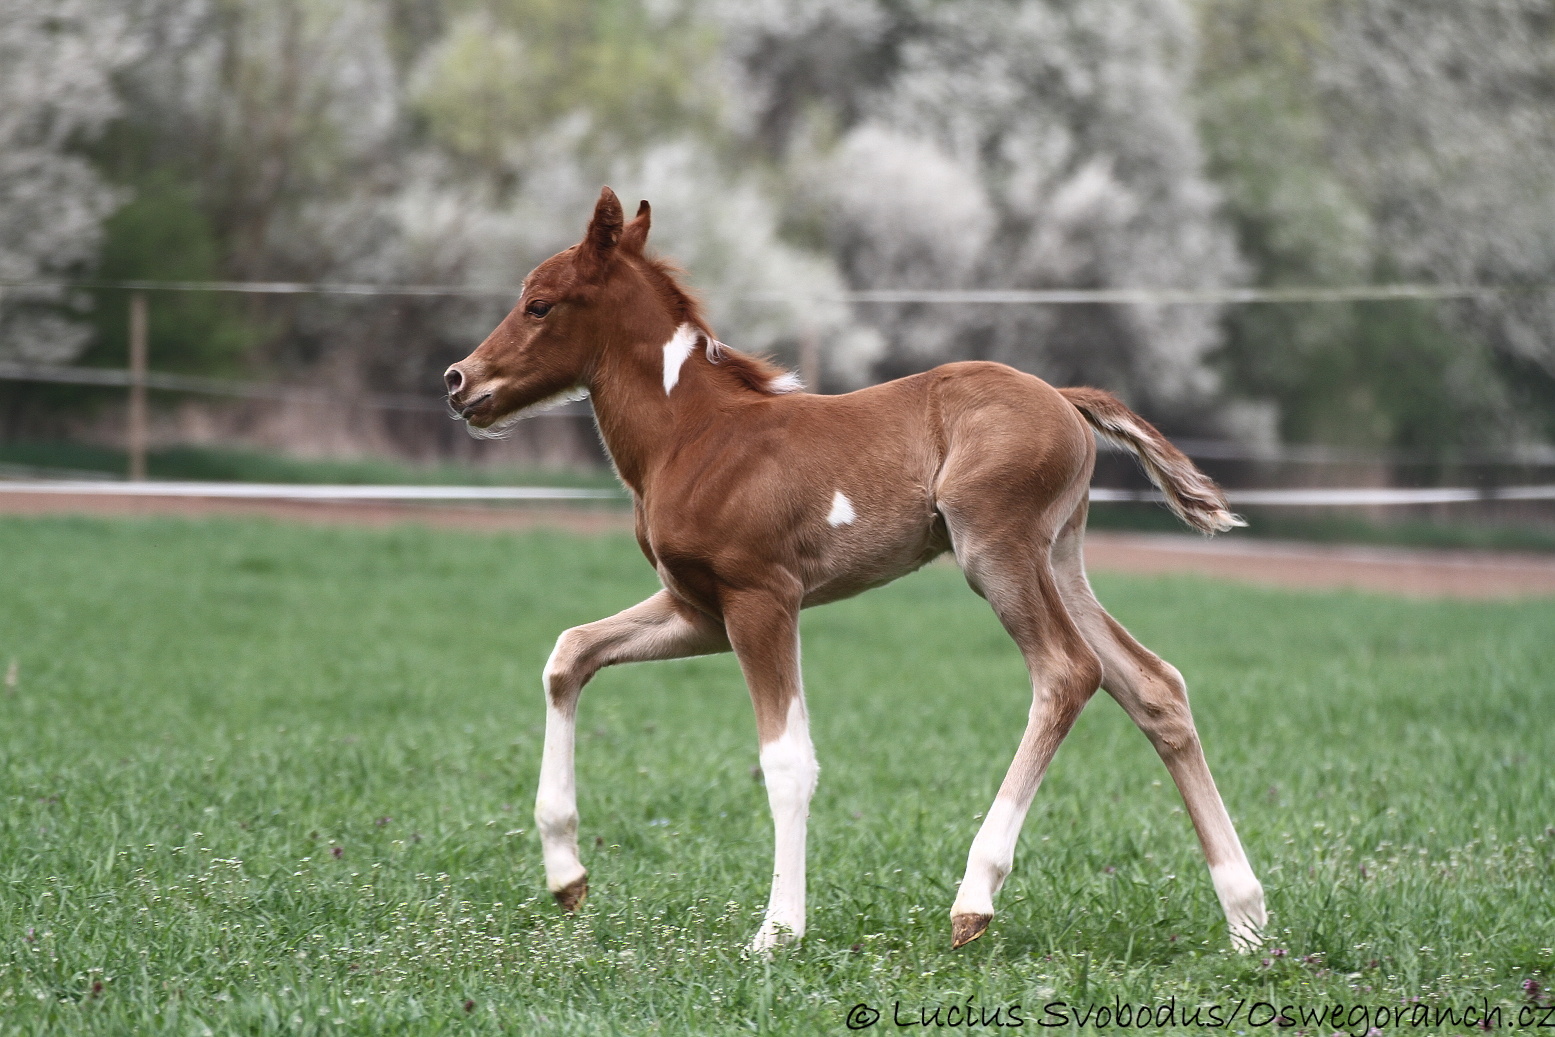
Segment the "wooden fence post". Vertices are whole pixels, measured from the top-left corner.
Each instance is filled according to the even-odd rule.
[[[128,425],[128,437],[129,479],[139,481],[146,480],[147,421],[146,398],[146,377],[148,348],[147,335],[147,302],[143,292],[135,292],[130,295],[129,326],[129,365],[130,371]]]

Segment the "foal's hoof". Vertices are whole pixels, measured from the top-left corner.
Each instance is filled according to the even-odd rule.
[[[582,905],[587,895],[589,889],[586,876],[582,876],[561,889],[553,891],[553,895],[557,902],[564,911],[571,913],[576,912]]]
[[[749,946],[749,951],[756,955],[770,955],[776,948],[796,943],[803,933],[787,925],[764,922]]]
[[[989,914],[957,914],[952,916],[952,949],[957,949],[981,937],[986,930],[993,916]]]
[[[1249,922],[1233,923],[1230,927],[1230,938],[1233,949],[1239,953],[1247,955],[1257,952],[1264,944],[1261,925],[1256,927]]]

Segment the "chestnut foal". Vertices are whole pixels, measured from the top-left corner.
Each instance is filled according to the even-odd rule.
[[[775,861],[770,903],[751,947],[761,952],[805,932],[805,824],[818,773],[801,681],[799,610],[886,584],[949,550],[1019,646],[1031,673],[1034,696],[1020,748],[975,839],[951,914],[954,947],[981,936],[994,914],[993,899],[1010,871],[1021,825],[1053,754],[1098,686],[1106,688],[1151,740],[1176,782],[1198,835],[1236,946],[1255,947],[1266,921],[1263,896],[1207,767],[1179,672],[1135,641],[1097,602],[1086,580],[1081,551],[1096,433],[1134,453],[1181,519],[1208,534],[1238,525],[1218,488],[1145,421],[1099,389],[1055,389],[1035,377],[992,362],[957,363],[841,396],[808,395],[793,376],[717,342],[667,265],[643,254],[651,217],[646,201],[627,223],[616,195],[604,189],[582,242],[541,263],[526,279],[518,305],[472,354],[446,371],[449,405],[479,434],[493,434],[540,404],[588,393],[604,443],[634,502],[637,540],[665,588],[622,614],[563,632],[544,670],[547,722],[536,809],[548,886],[563,908],[575,911],[589,890],[578,852],[573,753],[576,703],[583,685],[605,665],[735,651],[753,700],[764,776],[775,827]]]

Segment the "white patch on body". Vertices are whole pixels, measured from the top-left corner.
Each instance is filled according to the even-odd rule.
[[[774,394],[786,394],[804,390],[804,384],[796,374],[789,372],[770,379],[767,385],[768,390]]]
[[[951,911],[952,915],[963,914],[994,915],[993,899],[1012,869],[1015,849],[1027,810],[1013,800],[998,796],[993,802],[970,848],[966,872]]]
[[[834,493],[831,509],[827,516],[827,521],[831,526],[836,527],[851,524],[858,518],[850,499],[839,490]]]
[[[808,729],[808,720],[802,697],[797,694],[791,702],[783,734],[762,746],[759,757],[774,823],[775,841],[773,884],[765,919],[751,946],[761,952],[789,939],[798,939],[805,931],[805,846],[809,803],[815,789],[819,771]]]
[[[689,322],[679,326],[672,337],[663,347],[664,362],[663,379],[664,390],[668,396],[678,383],[682,366],[694,350],[700,333]]]

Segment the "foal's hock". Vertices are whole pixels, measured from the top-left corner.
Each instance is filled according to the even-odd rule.
[[[630,222],[606,187],[581,242],[541,263],[526,279],[519,304],[470,356],[446,371],[450,405],[475,430],[494,435],[528,410],[586,392],[617,472],[633,496],[637,540],[664,585],[655,596],[613,617],[563,632],[544,670],[547,724],[536,809],[548,886],[564,909],[576,910],[589,889],[578,851],[573,757],[576,702],[586,682],[605,665],[734,651],[749,687],[776,836],[771,899],[752,948],[762,951],[805,932],[805,824],[817,773],[800,675],[799,610],[880,586],[951,550],[974,590],[988,600],[1026,659],[1034,687],[1028,724],[1007,775],[973,843],[950,917],[954,947],[982,935],[1012,864],[1020,827],[1052,756],[1098,685],[1106,689],[1150,738],[1177,784],[1201,842],[1235,946],[1256,946],[1266,921],[1263,896],[1206,765],[1180,673],[1134,640],[1095,600],[1084,573],[1081,551],[1096,433],[1134,453],[1181,519],[1208,534],[1240,524],[1217,487],[1151,426],[1104,391],[1053,388],[1037,378],[994,363],[958,363],[841,396],[809,395],[791,374],[718,343],[668,265],[644,253],[651,215],[645,201]]]

